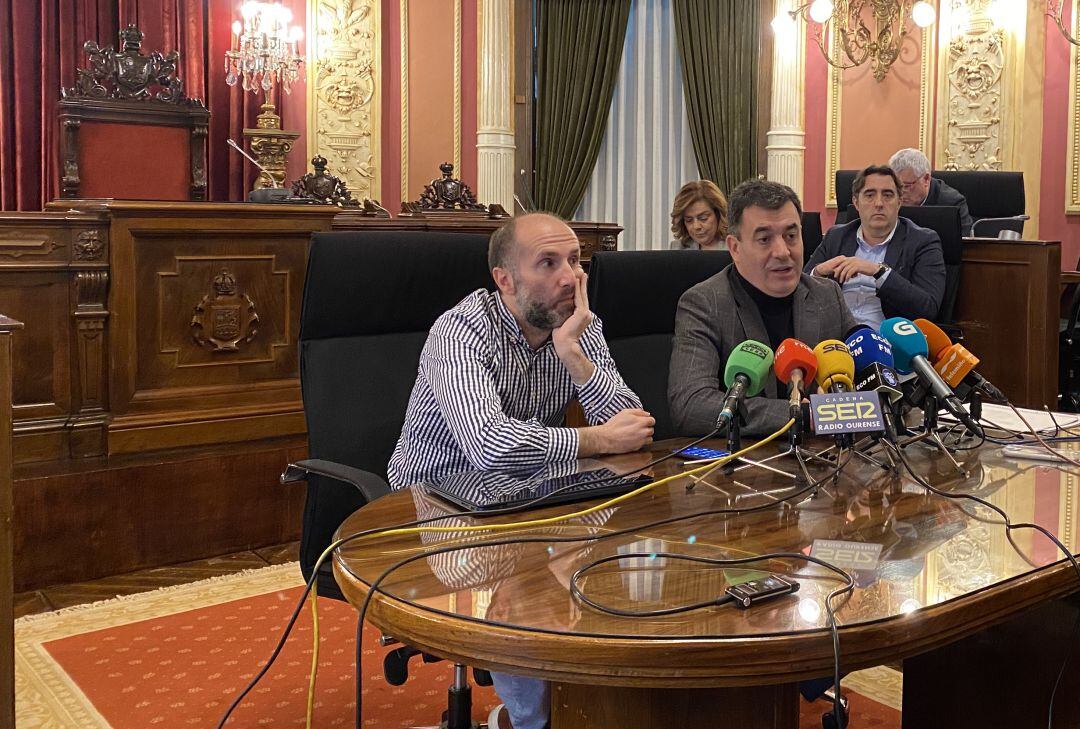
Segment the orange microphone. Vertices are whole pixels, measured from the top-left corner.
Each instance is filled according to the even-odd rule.
[[[934,368],[938,373],[952,388],[956,389],[961,384],[981,390],[992,400],[1007,401],[1003,393],[973,369],[981,362],[976,356],[959,343],[954,343],[940,327],[926,319],[918,319],[913,322],[926,337],[930,358],[934,363]]]

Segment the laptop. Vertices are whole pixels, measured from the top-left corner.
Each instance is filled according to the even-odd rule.
[[[528,474],[476,470],[457,473],[423,483],[427,491],[467,511],[482,512],[516,507],[544,496],[548,497],[537,507],[616,496],[636,489],[652,480],[649,476],[639,474],[622,476],[607,468],[602,467],[592,470],[579,471],[568,474],[554,474],[548,469]]]

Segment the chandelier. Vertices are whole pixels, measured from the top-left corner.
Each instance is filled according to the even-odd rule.
[[[232,47],[225,55],[226,82],[231,86],[241,80],[244,91],[257,91],[261,89],[268,97],[275,84],[280,83],[287,94],[291,91],[291,83],[299,79],[299,69],[304,60],[298,51],[298,45],[303,36],[302,28],[288,25],[292,22],[292,13],[290,9],[279,4],[248,1],[241,8],[242,23],[238,20],[233,23]]]
[[[815,39],[826,61],[837,69],[848,69],[870,62],[875,80],[882,81],[900,54],[903,42],[909,30],[908,17],[918,26],[924,28],[936,21],[936,11],[933,5],[924,0],[813,0],[804,3],[789,13],[793,21],[801,17],[817,26]],[[835,38],[835,44],[843,53],[843,58],[835,57],[826,47],[829,37]]]
[[[1048,10],[1048,13],[1055,23],[1061,33],[1068,42],[1074,45],[1080,46],[1080,40],[1073,36],[1065,26],[1063,19],[1063,10],[1064,0],[1059,0],[1056,4],[1051,0]]]

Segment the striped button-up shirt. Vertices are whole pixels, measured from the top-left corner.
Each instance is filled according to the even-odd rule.
[[[858,274],[842,285],[842,291],[849,309],[857,322],[878,329],[885,317],[883,313],[878,291],[892,272],[888,271],[876,280],[871,275]],[[858,247],[854,256],[879,265],[884,262],[889,244],[895,234],[897,227],[895,224],[893,230],[882,244],[872,245],[865,241],[861,225],[856,235]]]
[[[578,434],[575,428],[560,427],[570,398],[576,396],[590,425],[601,424],[623,409],[641,407],[640,401],[619,374],[605,342],[599,318],[595,316],[579,340],[584,354],[596,366],[593,375],[583,385],[575,385],[549,339],[534,351],[498,293],[479,289],[440,317],[433,326],[421,354],[416,382],[410,397],[404,426],[388,466],[388,479],[394,489],[467,469],[524,470],[578,458]]]

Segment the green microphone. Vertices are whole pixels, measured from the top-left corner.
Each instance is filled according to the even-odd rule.
[[[717,427],[722,428],[733,421],[738,411],[740,402],[746,397],[751,397],[761,393],[774,361],[774,354],[769,346],[754,340],[746,340],[734,348],[727,362],[724,372],[724,383],[727,388],[723,408],[718,416]]]

